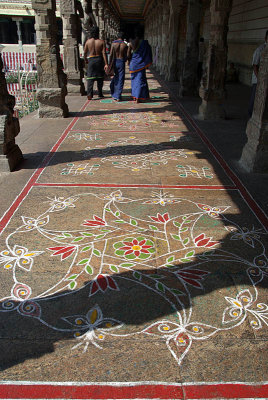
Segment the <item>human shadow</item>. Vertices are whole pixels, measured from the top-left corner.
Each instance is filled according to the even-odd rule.
[[[81,350],[87,342],[86,332],[95,332],[94,340],[89,341],[92,347],[96,341],[101,347],[106,345],[98,340],[99,335],[106,335],[107,341],[111,332],[116,338],[116,333],[131,337],[134,333],[146,335],[145,330],[152,325],[161,326],[170,324],[172,329],[189,326],[188,330],[199,323],[214,326],[220,330],[226,328],[222,321],[226,309],[241,311],[239,293],[243,289],[252,306],[256,308],[256,302],[264,299],[256,296],[257,290],[267,289],[268,278],[266,267],[262,267],[260,261],[264,259],[262,237],[263,232],[260,228],[243,237],[236,237],[237,231],[229,232],[215,247],[198,246],[198,241],[193,248],[194,256],[183,257],[187,252],[179,242],[180,250],[173,248],[172,253],[160,255],[150,261],[139,259],[127,260],[122,257],[108,270],[97,272],[99,268],[95,268],[91,278],[84,281],[86,274],[81,275],[79,287],[72,290],[63,288],[52,295],[42,296],[30,296],[19,301],[14,295],[0,302],[1,370],[3,371],[28,359],[38,358],[55,351],[55,344],[61,340],[71,340],[73,346],[81,343]],[[212,218],[205,214],[202,218],[202,228],[215,229],[213,223],[223,228],[230,227],[231,221],[236,228],[241,220],[241,215],[224,214],[224,219]],[[242,312],[239,319],[229,317],[227,327],[236,327],[243,318]],[[214,304],[211,303],[210,293],[222,293],[217,304],[213,294]],[[218,317],[209,313],[218,306]],[[226,296],[237,302],[231,305],[225,300]],[[124,236],[135,237],[135,234],[126,232]],[[150,234],[144,233],[145,238],[151,240]],[[207,246],[213,239],[208,235]]]

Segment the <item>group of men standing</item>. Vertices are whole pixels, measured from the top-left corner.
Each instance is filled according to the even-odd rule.
[[[104,96],[102,91],[104,78],[106,73],[110,75],[111,68],[113,71],[113,77],[110,85],[111,95],[115,101],[120,101],[123,89],[125,78],[125,64],[128,63],[131,76],[131,85],[132,97],[137,103],[141,101],[149,98],[149,90],[146,75],[146,70],[152,63],[152,51],[148,41],[143,39],[142,29],[138,27],[135,31],[135,37],[128,45],[124,40],[122,31],[118,33],[118,38],[112,42],[110,53],[110,66],[108,63],[105,42],[104,40],[99,39],[99,28],[95,26],[91,28],[90,35],[85,44],[84,49],[84,59],[87,66],[87,96],[90,101],[93,97],[93,87],[95,80],[97,83],[98,95],[101,99]]]

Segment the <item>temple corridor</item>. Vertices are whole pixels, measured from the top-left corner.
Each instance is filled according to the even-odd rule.
[[[36,114],[30,115],[21,121],[20,145],[25,159],[9,177],[1,176],[1,215],[0,260],[1,272],[0,335],[1,373],[0,398],[128,399],[133,398],[189,399],[206,398],[267,398],[267,322],[268,316],[267,293],[267,217],[240,179],[227,164],[210,140],[210,130],[223,129],[223,125],[212,124],[206,133],[206,123],[193,119],[195,106],[178,101],[170,85],[165,83],[152,70],[147,73],[151,99],[138,105],[131,100],[130,77],[128,73],[121,103],[114,102],[109,95],[109,80],[105,81],[104,99],[70,96],[67,103],[71,112],[68,118],[38,119]]]

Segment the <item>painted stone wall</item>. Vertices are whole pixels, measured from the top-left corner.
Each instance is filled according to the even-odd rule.
[[[229,49],[228,60],[235,63],[239,70],[239,78],[240,82],[250,85],[252,72],[251,64],[254,51],[258,46],[264,42],[265,33],[268,28],[268,7],[267,0],[255,0],[250,2],[246,0],[233,0],[233,6],[229,21],[228,47]]]

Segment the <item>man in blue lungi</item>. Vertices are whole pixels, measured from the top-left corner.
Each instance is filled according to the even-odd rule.
[[[125,64],[127,55],[127,51],[128,47],[125,43],[123,39],[124,35],[123,32],[118,32],[118,39],[113,41],[112,44],[110,54],[110,58],[114,57],[114,76],[111,82],[110,86],[111,94],[114,100],[119,101],[121,100],[121,96],[123,89],[125,78]]]
[[[141,100],[145,100],[149,98],[149,90],[146,75],[146,70],[152,63],[152,51],[150,46],[147,40],[142,39],[143,36],[141,28],[137,28],[135,31],[135,39],[130,41],[128,52],[129,68],[131,75],[131,82],[132,96],[138,104]]]

